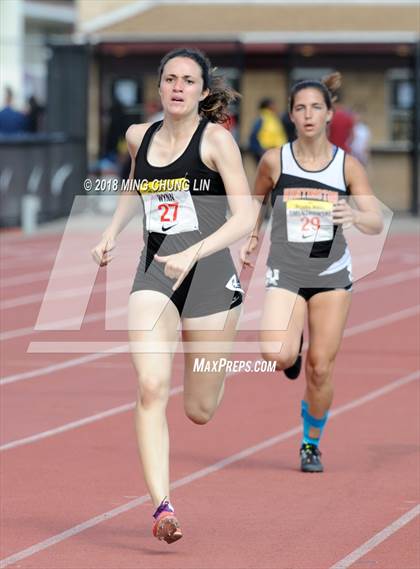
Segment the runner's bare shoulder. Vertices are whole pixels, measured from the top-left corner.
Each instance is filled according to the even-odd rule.
[[[265,165],[269,167],[270,169],[275,170],[279,168],[280,149],[279,147],[275,147],[268,150],[264,153],[261,159]]]
[[[129,151],[131,156],[135,156],[140,146],[143,139],[145,133],[149,127],[151,123],[132,124],[127,130],[125,135]]]

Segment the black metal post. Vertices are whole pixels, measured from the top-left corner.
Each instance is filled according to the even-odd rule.
[[[419,175],[420,165],[419,163],[420,159],[420,41],[418,41],[415,48],[414,61],[414,98],[413,119],[412,152],[412,181],[411,204],[410,210],[413,215],[418,215],[419,211],[419,189],[420,179]]]

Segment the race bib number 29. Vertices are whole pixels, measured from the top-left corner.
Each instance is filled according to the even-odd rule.
[[[287,231],[287,239],[291,242],[316,242],[329,241],[333,239],[333,222],[332,215],[334,203],[338,201],[338,193],[333,191],[326,190],[298,189],[285,189],[284,198],[286,205]]]

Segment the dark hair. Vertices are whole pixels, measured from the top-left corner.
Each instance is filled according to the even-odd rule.
[[[158,70],[158,83],[160,84],[164,67],[172,58],[181,57],[192,59],[200,66],[202,72],[203,86],[203,91],[208,89],[209,93],[207,97],[199,103],[199,113],[208,118],[211,122],[222,123],[226,121],[229,117],[227,109],[230,103],[241,96],[233,89],[226,85],[224,78],[214,74],[216,68],[212,68],[210,61],[200,50],[193,48],[178,48],[171,51],[164,56],[161,61]]]
[[[259,103],[259,110],[264,110],[262,109],[270,108],[274,103],[273,99],[269,98],[263,98]]]
[[[12,100],[14,95],[12,88],[10,86],[6,86],[5,89],[5,96],[7,100]]]
[[[326,105],[329,110],[333,107],[333,103],[337,101],[338,97],[337,93],[341,85],[341,75],[339,72],[335,72],[327,76],[323,77],[321,81],[313,80],[303,80],[294,84],[290,92],[289,101],[289,111],[291,112],[293,109],[295,98],[299,91],[309,88],[317,89],[323,96]]]

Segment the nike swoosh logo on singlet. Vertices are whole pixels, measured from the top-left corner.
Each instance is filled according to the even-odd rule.
[[[162,231],[164,232],[168,231],[177,224],[174,224],[167,227],[163,227],[162,225]]]

